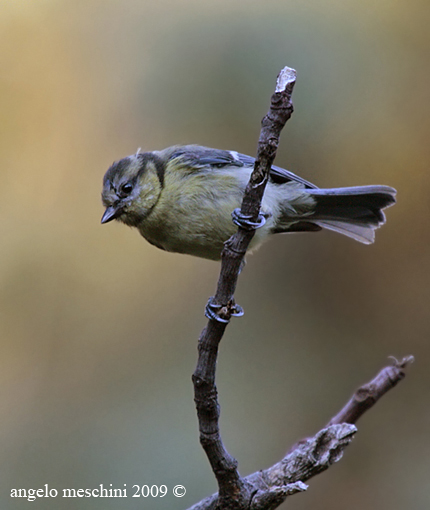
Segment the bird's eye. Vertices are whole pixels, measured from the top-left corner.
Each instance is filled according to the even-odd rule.
[[[126,195],[130,194],[133,189],[133,187],[131,183],[127,182],[121,186],[121,192],[125,195]]]

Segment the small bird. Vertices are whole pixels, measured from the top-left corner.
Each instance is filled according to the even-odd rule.
[[[254,165],[254,158],[233,151],[219,150],[196,145],[171,146],[161,151],[137,153],[115,162],[106,172],[103,182],[102,201],[106,209],[101,220],[103,224],[115,219],[136,228],[148,242],[163,250],[188,254],[214,260],[220,260],[223,244],[237,229],[232,220],[232,211],[240,207],[245,189]],[[269,179],[262,202],[261,212],[266,221],[262,227],[257,229],[250,246],[251,251],[275,233],[304,232],[315,232],[325,228],[345,235],[368,245],[374,241],[374,230],[386,222],[383,209],[395,203],[396,190],[387,186],[378,185],[325,189],[320,189],[311,183],[284,169],[272,165]]]

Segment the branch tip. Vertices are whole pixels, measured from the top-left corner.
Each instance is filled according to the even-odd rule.
[[[296,71],[292,68],[286,66],[282,69],[277,78],[275,93],[281,93],[285,91],[288,85],[295,83],[296,79]]]
[[[415,362],[415,359],[413,355],[407,355],[409,356],[405,356],[402,360],[398,360],[393,356],[389,356],[389,357],[393,362],[393,366],[397,368],[402,370],[406,368],[411,364]]]

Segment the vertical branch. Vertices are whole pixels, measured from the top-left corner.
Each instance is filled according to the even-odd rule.
[[[224,509],[235,509],[248,508],[250,497],[251,485],[241,477],[237,469],[237,462],[228,452],[222,442],[219,427],[219,415],[220,411],[215,382],[216,364],[219,344],[229,321],[232,315],[239,315],[239,309],[234,302],[234,294],[240,269],[247,249],[254,235],[260,213],[261,203],[271,167],[275,158],[281,131],[293,111],[291,97],[294,87],[296,74],[294,70],[287,67],[279,73],[275,92],[272,96],[270,108],[267,115],[263,118],[254,168],[245,192],[240,212],[237,213],[238,232],[226,242],[222,255],[221,270],[215,297],[210,299],[208,306],[211,311],[209,320],[199,339],[197,366],[193,375],[194,392],[200,431],[200,441],[205,451],[217,480],[219,488],[220,506]]]
[[[263,196],[271,168],[275,159],[281,132],[286,123],[292,115],[294,108],[291,100],[296,78],[296,70],[286,67],[278,75],[275,92],[272,96],[269,110],[261,122],[261,127],[257,150],[257,155],[252,173],[243,198],[240,214],[242,218],[248,218],[250,222],[257,222]],[[239,226],[238,232],[226,242],[222,255],[222,265],[215,299],[216,303],[228,303],[232,298],[236,287],[238,275],[247,249],[255,233],[255,229],[244,228]]]

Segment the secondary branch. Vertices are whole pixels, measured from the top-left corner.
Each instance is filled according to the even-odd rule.
[[[372,381],[360,387],[340,412],[333,417],[325,428],[321,430],[313,437],[302,440],[293,447],[282,460],[269,468],[252,474],[242,479],[248,488],[248,492],[251,496],[246,508],[250,510],[273,510],[283,502],[290,495],[307,489],[305,482],[327,469],[334,463],[342,458],[344,450],[352,440],[357,430],[353,423],[368,410],[389,390],[405,377],[405,369],[413,360],[413,356],[409,356],[400,361],[394,360],[393,364],[383,368]],[[219,494],[214,494],[193,506],[188,510],[217,510],[222,507]]]

